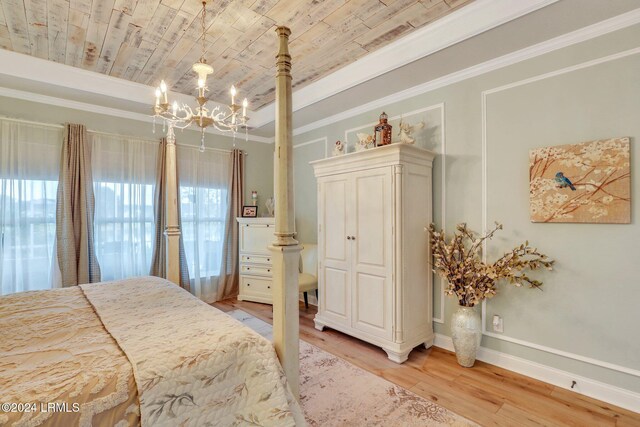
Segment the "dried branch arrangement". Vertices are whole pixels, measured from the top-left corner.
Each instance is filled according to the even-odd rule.
[[[533,288],[540,288],[544,283],[533,279],[524,273],[525,270],[536,270],[542,268],[551,270],[555,261],[550,259],[535,248],[530,247],[528,241],[514,248],[492,263],[486,263],[482,261],[481,254],[483,243],[491,239],[497,231],[503,228],[501,224],[496,223],[495,228],[484,235],[478,235],[468,229],[465,222],[457,225],[453,238],[447,243],[444,231],[436,231],[434,224],[429,225],[429,231],[433,260],[433,271],[449,282],[444,293],[457,296],[460,306],[472,307],[486,298],[490,298],[496,295],[496,282],[503,279],[518,287],[527,284]]]

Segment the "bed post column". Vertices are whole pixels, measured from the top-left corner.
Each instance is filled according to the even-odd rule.
[[[166,269],[167,279],[176,284],[180,285],[179,246],[180,229],[178,220],[177,173],[176,150],[174,128],[171,122],[168,126],[167,136],[165,181],[166,183],[166,227],[164,232],[166,240]]]
[[[276,94],[274,187],[276,211],[275,240],[271,246],[273,266],[273,329],[274,345],[293,395],[299,400],[299,289],[298,284],[299,262],[301,247],[294,238],[293,172],[292,127],[292,111],[291,58],[288,48],[288,38],[291,32],[288,27],[278,26],[277,31],[279,38],[279,51],[277,57]]]

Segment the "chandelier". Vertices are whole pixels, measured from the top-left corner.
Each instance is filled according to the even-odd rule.
[[[210,110],[206,106],[208,100],[204,94],[209,91],[207,85],[207,76],[213,73],[213,67],[207,63],[205,58],[206,48],[206,28],[205,24],[206,12],[206,0],[203,0],[201,17],[202,33],[202,53],[199,61],[192,65],[192,69],[197,75],[197,105],[193,108],[185,104],[179,105],[177,101],[169,102],[167,85],[163,79],[160,85],[155,91],[155,104],[153,108],[154,126],[157,118],[163,120],[163,129],[167,128],[167,139],[171,144],[175,142],[174,128],[184,129],[193,124],[202,130],[200,151],[204,151],[204,140],[205,130],[211,126],[219,131],[233,133],[234,137],[239,130],[243,128],[247,133],[247,124],[248,118],[246,114],[248,105],[248,101],[245,97],[241,106],[235,103],[237,91],[233,84],[230,89],[231,104],[227,107],[216,106]]]

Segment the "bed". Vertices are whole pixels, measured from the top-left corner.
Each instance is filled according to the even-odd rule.
[[[172,283],[156,277],[143,277],[117,281],[83,285],[69,288],[19,293],[0,298],[0,385],[2,405],[0,425],[33,426],[42,424],[60,426],[81,425],[148,426],[265,425],[284,426],[305,424],[299,406],[292,395],[272,343],[222,312],[206,304]]]
[[[294,239],[292,193],[291,58],[288,49],[289,28],[278,27],[279,46],[276,82],[275,192],[277,206],[274,249],[274,340],[273,344],[235,320],[201,301],[179,287],[179,236],[174,143],[167,144],[166,163],[166,272],[168,280],[150,277],[83,285],[61,289],[29,292],[0,297],[0,425],[31,426],[45,425],[56,426],[228,426],[243,425],[286,426],[306,424],[298,403],[299,367],[297,253],[301,248]]]

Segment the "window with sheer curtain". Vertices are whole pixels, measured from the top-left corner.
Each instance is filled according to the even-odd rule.
[[[177,146],[178,173],[180,188],[181,228],[188,266],[193,286],[193,292],[203,300],[212,300],[217,292],[218,280],[222,259],[223,245],[228,207],[230,153],[209,149],[202,153],[191,147]]]
[[[95,207],[94,227],[95,231],[95,249],[101,268],[103,281],[112,280],[135,276],[148,275],[153,250],[154,218],[154,194],[158,143],[134,138],[97,133],[90,133],[89,138],[92,149],[92,169],[94,185]]]
[[[63,130],[58,127],[36,125],[0,119],[0,295],[23,291],[46,289],[51,288],[52,276],[52,263],[55,259],[54,249],[56,222],[56,198]]]

